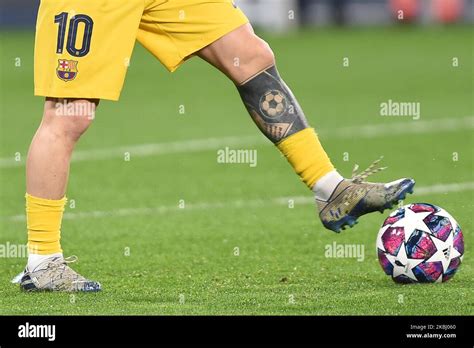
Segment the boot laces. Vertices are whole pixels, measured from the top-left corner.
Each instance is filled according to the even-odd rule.
[[[69,267],[68,264],[76,262],[79,259],[74,255],[66,258],[59,258],[48,263],[49,273],[50,278],[52,283],[56,281],[66,277],[73,281],[83,280],[83,277]]]
[[[373,162],[368,168],[363,171],[359,173],[357,173],[359,166],[358,164],[355,164],[354,168],[353,168],[351,180],[354,183],[359,184],[361,183],[370,176],[376,173],[384,170],[388,168],[386,167],[378,167],[379,162],[383,159],[383,155],[381,157]]]

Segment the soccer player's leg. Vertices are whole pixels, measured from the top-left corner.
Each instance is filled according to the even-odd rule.
[[[50,290],[79,291],[99,291],[101,287],[99,283],[85,278],[74,271],[67,264],[72,260],[63,258],[60,240],[62,218],[66,201],[65,197],[71,156],[76,143],[89,127],[93,121],[98,100],[74,100],[47,98],[45,103],[42,121],[32,140],[29,151],[26,166],[26,204],[29,254],[27,266],[20,282],[21,287],[27,291]],[[67,110],[67,115],[63,114]]]
[[[104,0],[89,1],[79,0],[73,3],[66,1],[43,0],[40,5],[36,27],[35,54],[35,95],[46,97],[43,118],[30,146],[26,169],[27,173],[26,206],[29,258],[23,277],[16,278],[24,290],[31,291],[47,290],[64,291],[98,291],[102,286],[97,282],[88,280],[71,269],[68,265],[75,260],[63,257],[60,241],[61,223],[66,202],[66,188],[69,175],[69,165],[74,146],[93,121],[99,99],[118,100],[123,84],[145,5],[143,0],[112,1]]]
[[[198,52],[199,56],[215,66],[227,75],[236,85],[244,103],[253,120],[269,140],[273,142],[284,155],[305,184],[314,192],[321,220],[326,228],[338,232],[346,226],[352,227],[360,216],[375,211],[383,211],[404,198],[407,193],[413,191],[414,179],[401,179],[387,184],[364,182],[368,176],[380,170],[374,168],[376,163],[367,170],[349,179],[344,179],[335,169],[322,146],[314,129],[310,127],[301,107],[292,92],[282,79],[276,68],[274,56],[269,46],[254,33],[250,25],[246,24],[229,33]]]

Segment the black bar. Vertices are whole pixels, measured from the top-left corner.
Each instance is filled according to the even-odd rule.
[[[2,348],[11,345],[58,345],[73,344],[90,346],[96,344],[101,346],[123,344],[138,346],[146,344],[191,344],[195,346],[199,344],[213,345],[244,344],[255,344],[259,346],[269,344],[283,344],[289,346],[300,344],[320,344],[352,346],[371,346],[387,347],[391,345],[416,346],[436,346],[447,345],[451,347],[463,346],[472,347],[474,342],[473,317],[465,316],[437,317],[432,316],[414,317],[405,316],[391,317],[372,316],[316,317],[267,317],[217,316],[213,317],[197,316],[182,317],[176,316],[129,316],[123,317],[89,316],[0,316],[0,344]],[[55,325],[54,341],[50,330],[49,338],[18,337],[21,329],[23,335],[40,331],[30,325]],[[421,337],[410,337],[406,335],[421,335]]]

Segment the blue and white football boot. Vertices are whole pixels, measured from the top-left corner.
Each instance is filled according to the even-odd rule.
[[[68,264],[76,261],[77,257],[73,256],[68,258],[59,257],[55,257],[47,259],[31,271],[27,267],[21,277],[17,276],[21,288],[26,291],[53,291],[76,292],[96,292],[101,290],[101,286],[99,282],[88,280],[70,268]]]
[[[324,226],[328,229],[338,233],[346,228],[346,226],[352,227],[358,222],[357,219],[366,214],[377,211],[382,213],[385,209],[389,209],[406,197],[407,193],[413,193],[415,182],[413,179],[407,178],[400,179],[389,183],[372,183],[363,181],[369,176],[387,168],[376,168],[381,159],[372,163],[367,169],[360,173],[356,173],[358,169],[357,164],[354,168],[351,179],[345,179],[340,182],[327,202],[316,199],[319,215]]]

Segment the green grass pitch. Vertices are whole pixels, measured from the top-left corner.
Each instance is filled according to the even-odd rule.
[[[446,284],[398,286],[383,273],[376,258],[375,239],[380,225],[388,212],[363,217],[355,228],[338,235],[322,229],[309,193],[274,147],[260,135],[241,103],[234,86],[223,75],[195,57],[171,75],[142,48],[136,47],[120,103],[102,101],[94,124],[78,146],[79,156],[73,164],[68,196],[75,203],[62,227],[64,255],[76,254],[80,259],[74,268],[86,276],[100,281],[105,289],[99,294],[23,293],[9,280],[24,268],[26,258],[0,257],[0,314],[143,314],[372,315],[439,315],[474,314],[473,207],[473,65],[471,27],[456,26],[427,28],[325,29],[281,36],[263,35],[275,51],[282,76],[292,88],[338,169],[348,176],[355,162],[364,167],[383,154],[388,169],[374,178],[387,181],[405,176],[415,177],[419,191],[404,202],[428,202],[442,206],[454,216],[463,228],[466,248],[464,261],[457,275]],[[24,208],[24,162],[30,141],[42,114],[42,99],[33,97],[33,33],[1,32],[0,196],[0,244],[26,244],[25,222],[21,219]],[[388,100],[421,102],[421,119],[379,116],[380,103]],[[258,166],[216,163],[216,151],[225,147],[258,150]],[[325,257],[325,246],[334,243],[364,245],[365,259]],[[462,184],[450,190],[436,185]],[[291,209],[284,198],[297,200]],[[349,58],[349,66],[343,67],[343,57]],[[12,164],[16,154],[22,162]],[[125,152],[130,152],[130,161],[125,160]]]

